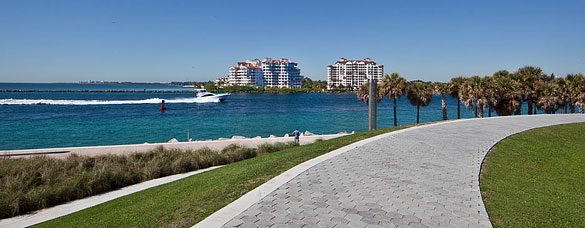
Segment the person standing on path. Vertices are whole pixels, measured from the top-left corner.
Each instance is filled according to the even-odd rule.
[[[296,129],[293,133],[294,137],[294,142],[298,144],[299,144],[299,141],[300,133],[297,127]]]

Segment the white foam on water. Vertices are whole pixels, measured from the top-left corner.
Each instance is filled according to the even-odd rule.
[[[137,100],[63,100],[41,99],[0,99],[0,105],[109,105],[132,104],[156,104],[160,103],[164,99],[158,98],[149,98],[151,99]],[[205,97],[199,98],[196,97],[192,98],[187,98],[165,99],[165,103],[216,103],[221,101],[217,98],[209,97]]]

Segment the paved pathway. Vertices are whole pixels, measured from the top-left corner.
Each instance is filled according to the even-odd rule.
[[[425,227],[492,227],[481,198],[478,180],[481,163],[488,150],[497,142],[510,135],[533,128],[575,122],[585,122],[585,115],[537,115],[535,116],[499,117],[448,122],[413,128],[394,133],[390,133],[356,148],[349,149],[338,155],[313,166],[274,190],[258,201],[249,204],[247,209],[222,226],[226,227]],[[204,221],[196,226],[215,224]]]

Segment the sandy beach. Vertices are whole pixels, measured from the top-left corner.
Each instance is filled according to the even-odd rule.
[[[281,142],[293,142],[293,137],[245,138],[239,136],[235,136],[231,139],[223,139],[202,141],[182,142],[156,143],[135,144],[125,145],[98,146],[80,147],[53,148],[41,149],[15,150],[10,150],[0,151],[0,156],[6,158],[27,158],[35,156],[47,156],[53,158],[63,159],[72,154],[87,156],[96,156],[108,154],[124,155],[136,152],[145,152],[150,151],[159,147],[166,149],[195,150],[207,147],[215,151],[219,151],[232,144],[251,148],[255,148],[262,144],[268,143],[271,144]],[[313,143],[317,140],[326,140],[350,134],[351,133],[339,133],[337,134],[301,136],[299,143],[302,145]]]

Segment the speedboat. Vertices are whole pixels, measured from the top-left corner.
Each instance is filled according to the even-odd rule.
[[[225,100],[229,94],[230,93],[217,94],[211,93],[204,89],[198,89],[194,91],[198,92],[197,93],[197,99],[202,101],[215,102],[220,102]]]

